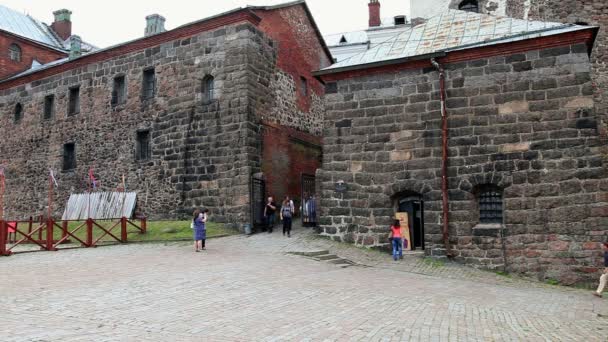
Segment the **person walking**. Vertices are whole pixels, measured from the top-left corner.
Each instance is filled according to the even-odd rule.
[[[205,215],[198,209],[193,212],[193,223],[195,247],[195,252],[199,252],[203,247],[203,242],[205,238],[205,225],[203,220]]]
[[[602,298],[602,293],[608,281],[608,242],[604,242],[603,244],[602,242],[602,246],[604,261],[604,270],[602,271],[602,275],[600,276],[600,280],[599,285],[597,289],[593,294],[598,297]]]
[[[264,209],[264,218],[265,216],[268,232],[268,233],[272,233],[273,231],[274,226],[276,217],[276,210],[277,208],[272,196],[268,196],[267,203]]]
[[[287,232],[287,236],[290,237],[290,235],[292,224],[292,218],[294,210],[293,209],[293,203],[287,195],[282,203],[280,214],[280,218],[283,222],[283,237]]]
[[[392,254],[395,261],[399,258],[403,259],[403,250],[401,230],[400,221],[395,219],[393,224],[390,228],[389,238],[392,243]]]
[[[202,209],[202,215],[203,229],[201,237],[201,250],[206,250],[206,224],[208,220],[209,211],[208,209],[204,209],[203,211]]]

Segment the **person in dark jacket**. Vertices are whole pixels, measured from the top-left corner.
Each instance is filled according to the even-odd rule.
[[[604,269],[601,276],[600,275],[600,280],[599,285],[594,295],[601,298],[602,297],[602,293],[608,281],[608,242],[604,242],[606,243],[602,243],[602,248],[604,255]]]

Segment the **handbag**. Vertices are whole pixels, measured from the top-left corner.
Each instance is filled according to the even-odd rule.
[[[190,227],[190,229],[194,229],[194,222],[191,222]]]

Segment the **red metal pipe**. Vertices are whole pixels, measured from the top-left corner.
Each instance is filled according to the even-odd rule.
[[[431,61],[432,65],[436,68],[439,73],[442,122],[442,200],[443,222],[442,236],[447,257],[453,257],[449,241],[449,212],[448,189],[448,176],[447,172],[448,156],[448,128],[446,102],[445,79],[445,72],[443,66],[440,64],[433,58]]]

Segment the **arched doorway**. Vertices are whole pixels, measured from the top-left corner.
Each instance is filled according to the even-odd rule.
[[[416,193],[404,193],[397,196],[397,208],[398,212],[404,212],[408,214],[408,224],[410,232],[412,250],[420,249],[424,250],[425,246],[424,241],[424,202],[421,195]]]

